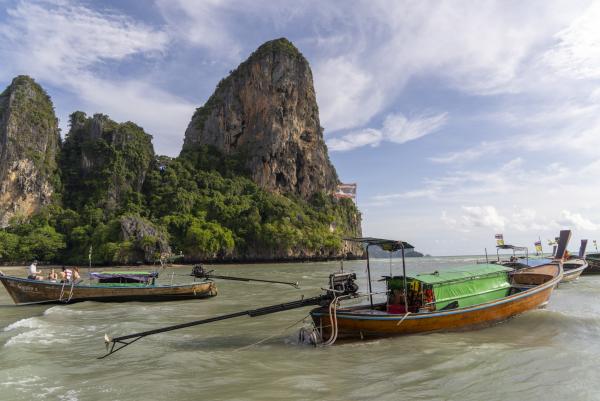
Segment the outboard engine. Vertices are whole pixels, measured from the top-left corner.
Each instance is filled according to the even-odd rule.
[[[349,273],[341,272],[339,273],[334,273],[329,276],[329,292],[331,292],[333,296],[353,295],[356,294],[359,288],[355,282],[356,278],[356,273]]]
[[[198,264],[199,265],[195,265],[192,270],[191,275],[197,278],[207,278],[208,274],[209,273],[205,271],[202,265]]]

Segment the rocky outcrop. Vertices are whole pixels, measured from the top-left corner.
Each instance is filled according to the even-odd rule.
[[[60,150],[60,138],[57,120],[51,100],[43,89],[32,78],[18,75],[0,96],[0,226],[5,227],[9,224],[10,218],[16,215],[28,217],[34,214],[43,206],[49,204],[59,183],[57,169],[57,156]]]
[[[152,136],[146,134],[142,128],[131,122],[117,123],[105,115],[97,114],[88,118],[85,113],[79,111],[72,114],[70,118],[70,129],[65,140],[61,160],[61,166],[65,191],[68,195],[65,199],[66,206],[79,209],[85,205],[90,205],[112,211],[129,202],[139,203],[141,199],[140,193],[150,164],[154,158]]]
[[[138,216],[124,216],[120,218],[121,234],[121,240],[131,245],[121,249],[118,259],[121,263],[134,263],[139,262],[152,263],[160,259],[162,256],[169,257],[171,253],[167,234],[155,226],[149,221]]]
[[[236,154],[242,156],[246,167],[257,184],[266,190],[296,194],[306,199],[317,192],[323,191],[331,193],[338,182],[336,171],[329,160],[320,122],[310,66],[301,53],[286,39],[278,39],[263,44],[244,62],[226,78],[221,81],[205,105],[197,109],[185,133],[183,153],[192,151],[199,145],[210,145],[227,154]]]

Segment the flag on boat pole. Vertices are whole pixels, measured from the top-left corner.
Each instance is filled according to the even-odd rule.
[[[537,254],[541,254],[542,252],[542,244],[541,240],[539,240],[534,243],[536,252]]]
[[[503,246],[504,244],[503,234],[496,234],[495,237],[497,246]]]
[[[598,251],[597,242],[596,240],[593,240],[593,243],[596,251]]]

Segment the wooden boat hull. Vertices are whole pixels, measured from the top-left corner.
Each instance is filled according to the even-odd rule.
[[[552,265],[556,271],[551,279],[536,277],[535,268],[521,269],[517,274],[530,275],[530,283],[533,287],[512,295],[497,300],[474,306],[443,311],[408,314],[391,314],[381,311],[375,311],[364,305],[349,308],[337,309],[337,316],[338,338],[357,338],[378,337],[441,331],[450,331],[471,328],[484,327],[510,318],[521,313],[544,306],[549,300],[553,290],[562,278],[562,269],[560,265]],[[316,327],[322,330],[323,339],[326,340],[330,337],[332,320],[327,307],[321,307],[310,312]],[[543,279],[545,283],[535,283]]]
[[[53,283],[46,281],[38,281],[9,276],[0,275],[0,280],[13,300],[16,304],[39,303],[70,303],[86,301],[107,302],[125,302],[130,301],[153,302],[203,298],[218,295],[215,283],[211,281],[207,281],[182,285],[114,286],[81,284],[72,286],[68,284]]]
[[[583,259],[572,259],[564,262],[563,265],[563,278],[561,282],[568,282],[576,280],[582,274],[586,271],[588,267],[588,263]]]
[[[588,264],[588,268],[581,274],[586,275],[600,274],[600,254],[588,254],[590,255],[586,255],[586,259],[585,259]]]

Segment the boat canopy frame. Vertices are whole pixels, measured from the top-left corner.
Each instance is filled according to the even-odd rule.
[[[407,305],[407,301],[406,297],[407,291],[406,265],[405,260],[405,249],[414,249],[414,246],[404,241],[367,237],[357,237],[355,238],[344,238],[345,241],[361,243],[366,245],[367,271],[369,297],[371,308],[374,308],[370,265],[369,248],[372,246],[378,246],[383,250],[389,252],[391,258],[392,252],[401,251],[403,275],[404,297],[405,305]]]
[[[504,244],[502,245],[498,245],[496,246],[497,252],[497,261],[500,262],[500,258],[499,253],[501,249],[504,250],[512,250],[513,252],[513,257],[516,257],[516,252],[525,252],[525,256],[527,263],[525,264],[529,264],[529,260],[528,249],[527,247]]]

